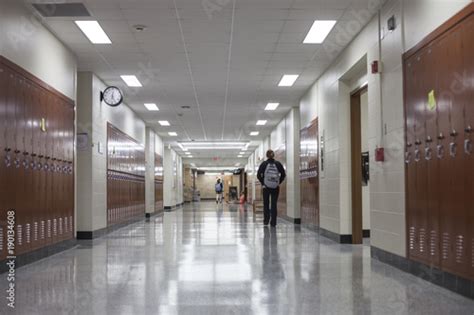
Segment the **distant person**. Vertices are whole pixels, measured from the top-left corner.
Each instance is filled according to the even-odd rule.
[[[262,185],[263,189],[264,217],[264,225],[266,226],[270,223],[271,227],[275,227],[277,222],[277,205],[279,193],[279,187],[286,177],[286,173],[282,164],[274,159],[275,155],[274,151],[268,150],[266,153],[267,160],[261,164],[258,170],[257,177]]]
[[[222,203],[223,187],[223,183],[222,185],[221,179],[217,179],[217,181],[215,185],[216,199],[216,204],[221,203]]]

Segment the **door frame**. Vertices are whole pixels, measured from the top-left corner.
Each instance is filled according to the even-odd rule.
[[[361,151],[362,144],[361,125],[361,95],[368,91],[368,85],[365,84],[350,94],[350,126],[351,134],[350,138],[351,148],[351,188],[352,236],[352,244],[363,244],[363,211],[362,192]]]

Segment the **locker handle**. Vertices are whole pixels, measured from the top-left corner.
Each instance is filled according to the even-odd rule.
[[[438,159],[442,159],[444,156],[444,146],[440,144],[437,147],[437,157]]]
[[[58,160],[54,157],[51,159],[54,161]]]
[[[35,157],[38,156],[34,153],[31,154],[32,157]]]
[[[428,136],[425,141],[427,143],[431,143],[433,141],[431,137],[429,136]]]
[[[471,133],[473,131],[471,126],[469,125],[470,126],[466,127],[465,132],[467,133]]]
[[[415,143],[415,145],[420,145],[422,142],[420,140],[416,140]]]
[[[20,153],[20,150],[14,150],[15,155],[16,154]]]
[[[24,150],[23,155],[28,156],[29,154],[29,153],[25,151]]]
[[[405,163],[408,164],[410,163],[411,159],[411,154],[410,152],[406,152],[405,155]]]
[[[467,155],[471,155],[472,153],[473,146],[472,145],[472,141],[469,139],[465,139],[464,144],[464,150]]]
[[[455,137],[459,134],[458,133],[455,129],[453,129],[450,134],[450,136]]]
[[[45,159],[48,160],[51,158],[48,156],[46,156]]]
[[[457,148],[457,144],[453,142],[451,142],[450,145],[450,153],[451,157],[455,157],[456,156]]]
[[[415,162],[419,162],[420,160],[420,150],[416,149],[415,152],[415,159],[414,157]]]
[[[44,155],[40,155],[37,157],[42,158],[44,157]]]
[[[6,152],[10,152],[11,150],[11,148],[5,148],[5,149]]]
[[[437,138],[440,140],[446,139],[445,138],[445,137],[443,133],[440,133]]]
[[[425,148],[425,160],[430,161],[428,160],[432,160],[432,149],[430,147],[426,147],[428,148]]]
[[[409,148],[413,146],[412,145],[411,143],[407,143],[407,147]]]

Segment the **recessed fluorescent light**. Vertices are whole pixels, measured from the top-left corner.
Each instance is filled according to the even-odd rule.
[[[148,109],[146,110],[153,111],[159,111],[159,109],[155,103],[145,103],[144,106]]]
[[[168,135],[171,136],[176,136],[179,135],[175,132],[168,132]]]
[[[75,21],[76,24],[86,36],[93,44],[110,44],[112,43],[110,39],[97,21]]]
[[[241,165],[240,163],[236,163],[235,166],[237,167]]]
[[[285,76],[284,74],[281,80],[278,85],[279,86],[284,87],[288,87],[293,86],[293,85],[299,76],[300,75],[290,74],[286,74]]]
[[[187,158],[193,158],[193,156],[192,155],[188,155]]]
[[[257,125],[266,125],[267,121],[268,120],[258,120],[256,124]]]
[[[265,108],[266,111],[272,111],[277,109],[279,105],[279,103],[268,103],[266,107]]]
[[[319,44],[323,43],[326,38],[329,34],[337,22],[333,20],[315,20],[311,28],[305,38],[303,42],[303,43],[308,44]]]
[[[142,87],[142,85],[138,79],[135,75],[121,75],[122,80],[130,87]]]
[[[242,155],[238,155],[238,158],[242,158],[243,156]]]
[[[258,136],[259,134],[259,132],[258,131],[254,131],[250,133],[250,136]]]
[[[191,155],[191,152],[185,152],[186,155]]]
[[[159,120],[159,124],[162,126],[170,126],[170,123],[168,121],[164,120],[160,121]]]
[[[244,152],[240,152],[239,155],[244,155],[246,153]]]

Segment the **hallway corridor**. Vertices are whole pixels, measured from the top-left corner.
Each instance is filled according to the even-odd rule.
[[[337,244],[311,231],[280,221],[276,229],[263,228],[261,215],[255,216],[240,205],[216,205],[210,201],[199,204],[188,204],[182,209],[124,227],[104,237],[91,241],[81,241],[75,248],[17,269],[17,314],[262,314],[414,314],[473,314],[474,301],[465,298],[370,258],[369,245],[355,246]],[[6,305],[2,302],[0,313],[7,314]],[[1,291],[5,290],[3,281]]]

